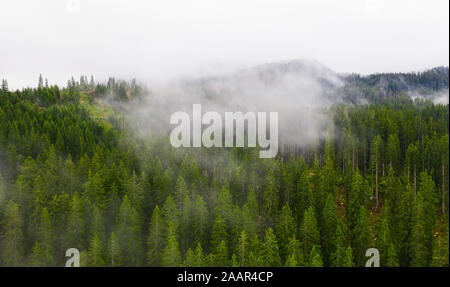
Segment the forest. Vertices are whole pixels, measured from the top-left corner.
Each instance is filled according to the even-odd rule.
[[[0,90],[0,266],[65,266],[67,248],[80,249],[81,266],[208,266],[365,267],[367,248],[377,248],[380,253],[380,266],[385,267],[428,266],[449,267],[449,107],[426,99],[411,99],[406,91],[412,87],[428,91],[448,91],[448,68],[438,68],[421,74],[381,74],[365,76],[349,75],[341,92],[349,95],[350,103],[331,105],[322,111],[332,116],[332,123],[314,146],[300,147],[285,144],[274,159],[260,159],[257,148],[172,148],[167,135],[138,137],[132,118],[119,107],[106,104],[102,99],[111,94],[115,101],[123,103],[145,97],[147,90],[134,81],[129,82],[110,79],[105,85],[83,76],[77,82],[72,78],[65,87],[50,85],[40,76],[37,87],[11,91],[5,79]],[[355,104],[356,94],[349,94],[356,85],[368,101],[364,104]]]

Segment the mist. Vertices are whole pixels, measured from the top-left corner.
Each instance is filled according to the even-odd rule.
[[[213,74],[223,74],[261,64],[301,58],[315,59],[339,73],[410,72],[448,64],[449,46],[448,1],[437,0],[427,1],[348,0],[344,1],[318,0],[277,0],[238,1],[234,0],[149,1],[127,0],[44,0],[40,1],[22,0],[4,0],[1,7],[0,30],[2,41],[0,48],[0,78],[7,78],[11,89],[36,85],[40,73],[52,83],[64,85],[71,76],[92,75],[99,81],[106,81],[109,76],[125,79],[137,78],[145,82],[166,82],[185,77],[204,77]]]
[[[202,104],[202,114],[212,110],[221,114],[227,112],[277,112],[279,116],[279,127],[280,145],[285,144],[295,145],[299,147],[307,147],[325,138],[328,128],[332,128],[332,114],[329,109],[324,109],[343,102],[336,90],[344,85],[340,76],[323,65],[316,61],[304,60],[295,60],[266,64],[217,76],[197,78],[188,78],[163,84],[146,86],[148,91],[144,97],[130,103],[119,103],[108,98],[102,99],[101,103],[122,108],[133,120],[138,137],[148,137],[152,135],[167,135],[174,127],[169,124],[170,115],[179,111],[192,115],[192,104]]]

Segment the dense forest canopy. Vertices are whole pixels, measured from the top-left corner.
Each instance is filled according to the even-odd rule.
[[[332,122],[325,131],[326,135],[314,145],[298,147],[286,142],[275,159],[260,159],[256,148],[176,149],[170,146],[167,136],[136,137],[132,118],[118,105],[107,105],[105,99],[120,103],[139,101],[149,93],[134,80],[129,83],[111,78],[105,85],[83,76],[78,82],[71,78],[66,87],[51,86],[40,76],[38,86],[10,92],[4,79],[0,93],[0,266],[64,266],[67,248],[79,248],[83,266],[333,266],[339,267],[364,266],[366,249],[373,247],[380,250],[381,266],[449,266],[449,223],[449,105],[435,104],[426,98],[412,100],[408,92],[418,90],[423,94],[440,91],[448,92],[449,68],[437,68],[422,73],[345,76],[345,83],[339,90],[349,101],[324,108],[323,112],[332,115]],[[362,105],[357,96],[366,99]]]

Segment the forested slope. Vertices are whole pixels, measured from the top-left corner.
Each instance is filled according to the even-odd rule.
[[[167,137],[151,138],[136,137],[121,110],[100,104],[104,94],[112,95],[118,102],[144,96],[144,89],[134,83],[110,80],[106,86],[83,78],[78,82],[71,80],[65,88],[44,85],[42,79],[37,88],[9,92],[5,81],[0,96],[0,266],[64,266],[66,248],[79,248],[83,266],[364,266],[366,249],[373,247],[380,249],[381,266],[448,266],[449,115],[448,106],[436,105],[428,101],[414,101],[400,93],[381,103],[375,101],[369,105],[336,105],[326,109],[334,117],[325,139],[308,148],[284,148],[276,159],[259,159],[257,149],[242,148],[212,149],[173,149]]]

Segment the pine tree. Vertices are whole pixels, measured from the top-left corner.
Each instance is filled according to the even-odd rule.
[[[160,266],[161,262],[162,253],[164,245],[164,226],[160,210],[157,205],[154,210],[150,221],[149,228],[149,234],[147,240],[147,261],[149,266]]]
[[[254,193],[253,189],[251,189],[248,194],[247,199],[247,201],[243,207],[242,213],[243,217],[242,219],[243,225],[244,230],[249,234],[253,234],[257,233],[258,223],[260,223],[259,216],[259,209],[258,204],[255,193]]]
[[[383,208],[381,223],[381,226],[378,235],[376,243],[377,248],[380,252],[380,265],[384,267],[398,267],[398,261],[397,257],[391,236],[390,225],[388,220],[389,212],[387,205],[385,201],[385,205]]]
[[[247,235],[245,231],[241,231],[239,238],[236,252],[237,252],[237,261],[240,267],[244,267],[248,266],[248,252],[249,254],[248,245],[248,240]]]
[[[89,246],[88,259],[88,265],[91,266],[97,267],[101,267],[105,266],[105,263],[103,257],[103,250],[102,243],[97,233],[94,233],[94,234]]]
[[[392,230],[396,230],[392,234],[395,244],[400,265],[401,266],[409,266],[410,258],[409,254],[410,246],[412,225],[414,206],[414,193],[408,183],[406,187],[402,192],[400,196],[400,200],[397,217],[397,222],[394,226]]]
[[[324,254],[324,261],[327,266],[329,266],[331,262],[330,258],[332,253],[336,251],[336,231],[338,223],[337,205],[332,195],[328,194],[323,213],[323,226],[321,234],[322,234],[322,243]]]
[[[323,267],[323,262],[319,252],[317,250],[316,244],[315,246],[314,244],[311,250],[309,257],[309,261],[308,266],[311,267]]]
[[[186,267],[194,267],[195,257],[193,250],[190,247],[186,252],[185,256],[184,265]]]
[[[230,222],[233,215],[232,214],[232,199],[230,191],[224,186],[220,189],[218,196],[218,197],[215,208],[215,212],[216,216],[220,216],[222,218],[228,223]]]
[[[39,256],[43,256],[38,260],[45,266],[55,266],[54,258],[52,253],[53,247],[53,240],[52,229],[50,219],[47,208],[43,208],[42,210],[39,228],[38,237],[38,244],[35,244],[38,246],[36,251],[39,251]]]
[[[108,260],[108,266],[114,267],[122,265],[121,252],[119,243],[119,239],[117,237],[114,232],[112,232],[109,238],[108,243],[108,248],[107,252]]]
[[[285,204],[282,209],[279,220],[276,226],[276,232],[279,244],[280,250],[280,254],[281,258],[285,259],[287,254],[287,249],[290,238],[294,237],[296,232],[296,228],[295,221],[293,217],[292,212],[288,204]]]
[[[335,246],[335,250],[331,255],[330,265],[333,267],[342,267],[348,263],[347,261],[349,260],[347,252],[347,247],[345,235],[345,227],[343,222],[339,220],[339,222],[336,229],[335,241],[334,246]],[[350,262],[352,261],[350,257]]]
[[[23,251],[24,238],[22,230],[24,223],[20,212],[19,207],[14,201],[10,201],[6,207],[5,213],[4,226],[4,234],[3,239],[0,246],[1,253],[0,255],[1,261],[4,266],[20,266],[23,264],[23,260],[24,250]]]
[[[4,92],[8,92],[8,84],[6,79],[2,79],[1,91],[2,90]]]
[[[287,249],[288,250],[286,259],[285,264],[286,267],[300,267],[305,266],[305,261],[302,248],[300,242],[294,237],[290,238]]]
[[[272,228],[268,227],[270,228],[267,228],[265,233],[264,242],[262,246],[261,255],[262,261],[264,265],[264,266],[271,267],[276,267],[281,266],[281,260],[280,258],[278,244]]]
[[[182,176],[179,176],[177,181],[176,183],[175,192],[175,196],[174,194],[176,205],[177,207],[180,212],[183,212],[185,197],[190,194],[189,193],[188,188]]]
[[[353,255],[352,249],[349,245],[346,250],[344,260],[342,266],[343,267],[352,267],[354,266],[353,259]]]
[[[305,212],[303,221],[301,229],[302,241],[303,245],[304,253],[309,255],[314,245],[320,246],[320,235],[315,214],[314,207],[310,206]],[[316,252],[320,252],[317,249]]]
[[[215,246],[214,261],[216,267],[227,267],[229,263],[228,254],[228,250],[227,245],[225,240],[221,240],[218,246],[216,248]]]
[[[180,232],[181,236],[180,235],[181,241],[181,248],[180,248],[182,253],[186,252],[190,245],[191,245],[192,239],[192,216],[193,210],[190,198],[188,194],[186,194],[185,197],[181,214],[181,220],[180,222],[181,228]]]
[[[35,267],[40,267],[47,266],[47,262],[46,261],[44,252],[42,244],[38,241],[36,241],[32,248],[30,256],[29,261],[30,266]]]
[[[412,258],[411,265],[414,266],[428,266],[431,264],[432,254],[433,231],[436,219],[436,195],[434,189],[434,183],[430,175],[424,172],[420,174],[419,187],[416,198],[413,217],[410,253]]]
[[[199,241],[195,250],[194,258],[194,262],[193,267],[204,267],[205,260],[203,252],[203,249]]]
[[[214,221],[211,230],[211,234],[210,247],[213,252],[218,252],[217,248],[218,248],[221,241],[226,240],[228,239],[228,235],[227,233],[225,220],[220,217],[217,217]]]
[[[43,79],[41,74],[40,73],[38,80],[38,88],[43,88]]]
[[[176,236],[176,231],[174,223],[170,221],[168,224],[166,246],[163,253],[162,262],[162,266],[169,267],[175,267],[179,266],[181,262],[181,258],[178,246],[178,244]]]
[[[174,226],[173,226],[175,230],[177,230],[179,225],[179,213],[174,200],[172,196],[168,196],[163,207],[162,212],[162,216],[165,223],[165,231],[167,235],[168,229],[168,225],[170,221]]]
[[[117,235],[119,240],[122,258],[122,263],[126,266],[138,266],[142,265],[143,261],[143,248],[142,244],[140,224],[137,213],[134,207],[132,207],[127,195],[125,195],[119,212],[118,219]]]
[[[265,187],[264,194],[263,208],[265,219],[270,225],[277,216],[278,215],[279,201],[279,192],[278,188],[276,184],[276,180],[272,169],[270,169],[267,174]]]
[[[201,195],[197,195],[194,201],[192,211],[192,231],[193,244],[197,245],[198,243],[205,244],[206,240],[207,231],[208,223],[208,212],[206,203]]]
[[[366,257],[365,258],[365,253],[369,246],[370,232],[368,226],[369,226],[368,217],[368,213],[366,209],[361,205],[358,218],[355,228],[353,232],[353,244],[355,253],[355,257],[357,266],[364,266]]]
[[[313,193],[311,184],[308,175],[308,171],[305,169],[301,174],[299,178],[297,183],[296,202],[297,217],[299,221],[303,219],[304,215],[304,213],[313,203]]]

